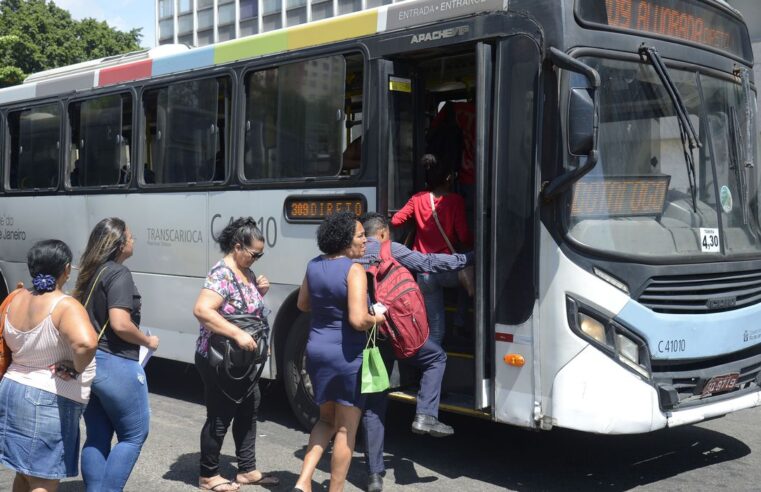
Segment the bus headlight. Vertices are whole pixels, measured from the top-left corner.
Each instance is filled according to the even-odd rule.
[[[638,336],[608,317],[570,297],[567,297],[567,305],[569,325],[575,333],[584,339],[589,341],[597,348],[623,366],[648,379],[651,373],[649,352],[645,342]]]

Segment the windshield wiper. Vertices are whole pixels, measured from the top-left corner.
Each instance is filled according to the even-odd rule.
[[[663,85],[672,102],[679,126],[680,134],[687,171],[688,179],[694,212],[697,212],[696,185],[695,167],[692,152],[693,149],[701,146],[699,137],[689,118],[688,113],[678,89],[672,79],[665,64],[658,53],[655,48],[642,45],[639,50],[640,55],[646,57],[650,62]]]
[[[747,225],[748,221],[747,196],[747,177],[742,165],[740,164],[743,145],[743,137],[738,131],[740,127],[736,108],[730,106],[729,111],[729,130],[731,142],[729,143],[730,168],[734,173],[738,188],[738,192],[742,213],[743,225]],[[747,169],[748,163],[746,160],[745,166]]]

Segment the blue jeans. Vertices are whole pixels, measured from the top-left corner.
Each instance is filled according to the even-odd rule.
[[[416,414],[423,414],[438,417],[442,381],[446,367],[447,356],[441,347],[429,338],[417,353],[408,358],[399,360],[400,364],[406,364],[421,370],[420,388],[417,395]],[[367,462],[368,473],[382,473],[385,469],[383,458],[385,429],[385,419],[388,399],[386,392],[368,394],[366,404],[362,418],[365,443],[365,454]],[[393,355],[384,350],[384,360],[387,366],[393,367],[392,359]]]
[[[107,492],[123,490],[148,435],[150,414],[145,373],[141,365],[136,361],[119,357],[98,349],[96,356],[96,375],[93,382],[91,398],[84,414],[87,436],[82,452],[82,474],[87,492]],[[112,449],[111,444],[115,432],[118,443]]]
[[[441,273],[420,273],[417,278],[420,289],[423,295],[427,313],[430,331],[429,338],[438,345],[442,347],[446,329],[444,297],[444,287],[459,287],[458,272],[443,272]]]

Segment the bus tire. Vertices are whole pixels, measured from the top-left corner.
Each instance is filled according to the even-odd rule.
[[[289,333],[284,349],[284,369],[283,378],[286,394],[293,413],[301,425],[307,430],[311,430],[319,417],[319,408],[314,399],[310,380],[305,367],[305,353],[309,330],[309,315],[303,313],[298,316]]]

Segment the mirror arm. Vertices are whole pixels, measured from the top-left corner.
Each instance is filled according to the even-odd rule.
[[[549,47],[551,61],[559,68],[582,74],[586,77],[591,87],[595,91],[594,102],[593,140],[592,149],[586,157],[586,162],[580,167],[556,177],[542,188],[542,197],[547,201],[551,200],[564,191],[571,185],[593,169],[597,162],[599,154],[597,146],[599,111],[599,99],[597,95],[597,90],[601,84],[600,74],[593,68],[554,47]]]

